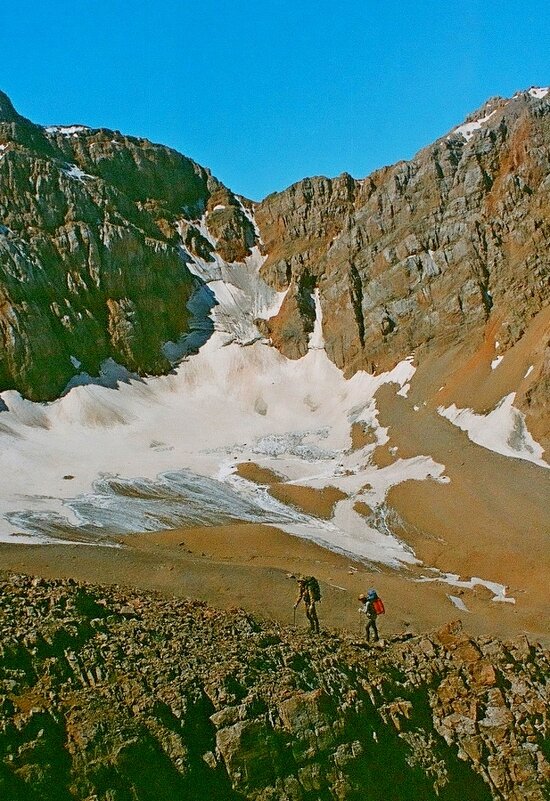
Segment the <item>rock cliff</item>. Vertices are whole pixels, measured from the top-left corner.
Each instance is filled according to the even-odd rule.
[[[349,375],[360,369],[380,372],[414,351],[420,360],[425,349],[467,342],[472,349],[489,329],[503,352],[520,339],[531,319],[549,302],[550,93],[531,89],[508,100],[493,97],[465,122],[411,159],[380,170],[360,181],[345,174],[335,179],[309,178],[262,201],[254,211],[265,254],[263,277],[287,295],[278,313],[258,326],[287,357],[298,358],[305,353],[316,315],[311,292],[318,287],[326,349],[330,358]],[[109,357],[138,374],[164,372],[171,366],[164,344],[176,340],[191,327],[188,303],[199,281],[185,267],[191,253],[206,261],[243,262],[257,240],[249,203],[232,193],[203,168],[173,150],[111,131],[74,126],[42,128],[21,117],[4,94],[0,94],[0,389],[16,388],[32,399],[58,396],[79,370],[95,376]],[[548,370],[540,369],[517,402],[540,419],[547,411]]]
[[[217,235],[219,252],[232,259],[244,258],[255,233],[241,203],[206,170],[171,149],[106,130],[94,130],[79,126],[42,128],[17,114],[8,98],[0,92],[0,388],[18,390],[30,399],[43,400],[58,396],[79,371],[96,377],[108,358],[139,375],[167,372],[171,365],[163,346],[188,331],[190,314],[187,305],[199,282],[185,267],[191,249],[208,258],[213,246],[190,221],[200,225],[201,216],[212,208],[212,226]]]
[[[257,620],[239,610],[221,612],[200,603],[112,588],[4,574],[0,586],[0,788],[4,799],[124,801],[128,799],[246,799],[280,801],[371,799],[506,799],[543,801],[550,777],[545,741],[547,700],[544,685],[549,653],[524,638],[507,643],[469,638],[457,621],[428,636],[395,638],[382,649],[368,648],[344,634],[324,632],[318,638]]]
[[[312,327],[312,309],[299,301],[313,286],[319,289],[326,349],[331,359],[349,375],[360,369],[375,371],[386,369],[413,352],[420,360],[427,347],[443,349],[466,341],[473,351],[489,328],[503,353],[521,338],[530,320],[548,303],[550,292],[549,271],[550,225],[550,93],[532,90],[518,93],[511,99],[493,98],[458,127],[416,155],[411,161],[384,168],[359,181],[345,174],[336,179],[310,178],[265,199],[255,211],[267,256],[263,269],[266,279],[288,292],[279,313],[264,326],[277,346],[291,359],[303,355],[307,333]],[[548,390],[548,372],[544,369],[521,402],[532,411]]]

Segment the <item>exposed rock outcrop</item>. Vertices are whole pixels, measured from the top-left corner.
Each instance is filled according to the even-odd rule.
[[[521,338],[531,318],[549,303],[550,92],[526,91],[508,100],[493,97],[464,123],[408,161],[381,169],[362,181],[345,174],[337,178],[309,178],[265,199],[254,210],[266,257],[262,274],[275,288],[288,291],[277,315],[259,322],[259,329],[289,358],[300,358],[306,352],[315,317],[312,290],[319,288],[325,346],[330,358],[349,375],[360,369],[382,371],[414,351],[419,359],[427,347],[443,348],[465,342],[473,349],[489,328],[502,353]],[[244,261],[257,241],[249,202],[235,196],[205,169],[169,148],[107,130],[73,126],[43,128],[18,115],[6,95],[0,94],[0,389],[15,388],[34,400],[58,396],[79,369],[96,376],[104,359],[112,358],[137,374],[166,372],[170,365],[164,345],[189,330],[188,302],[199,281],[185,268],[189,253],[208,263],[222,258],[227,264]],[[516,401],[538,421],[546,415],[548,372],[543,365]]]
[[[97,376],[101,363],[110,358],[139,374],[158,374],[171,369],[162,345],[175,340],[189,328],[187,304],[199,281],[186,270],[186,248],[207,257],[213,247],[190,222],[201,220],[212,199],[223,197],[226,207],[211,213],[219,250],[229,258],[244,258],[254,240],[254,230],[239,201],[206,170],[173,150],[106,130],[93,130],[80,126],[41,128],[17,114],[5,94],[0,99],[0,389],[16,388],[31,399],[42,400],[58,396],[78,370]]]
[[[507,643],[469,638],[456,622],[434,635],[396,639],[383,650],[369,650],[344,635],[325,633],[318,638],[259,622],[239,610],[225,614],[200,603],[101,587],[15,576],[4,576],[0,586],[0,789],[5,799],[99,799],[242,799],[292,801],[371,798],[376,799],[506,799],[542,801],[550,776],[544,741],[547,725],[544,680],[549,654],[525,639]]]
[[[480,343],[487,323],[492,325],[502,353],[521,337],[530,319],[549,303],[550,291],[548,252],[550,248],[550,94],[521,92],[509,100],[493,98],[459,127],[419,153],[413,160],[382,169],[360,182],[345,175],[335,179],[310,178],[265,199],[255,211],[267,256],[263,269],[265,277],[280,289],[289,288],[285,305],[266,325],[274,341],[291,359],[303,354],[284,334],[304,328],[304,315],[297,300],[304,275],[319,288],[326,350],[332,360],[349,375],[360,369],[375,370],[386,369],[416,350],[418,356],[426,346],[443,346],[468,341],[472,347]],[[544,391],[548,378],[545,372],[531,390],[531,402]]]

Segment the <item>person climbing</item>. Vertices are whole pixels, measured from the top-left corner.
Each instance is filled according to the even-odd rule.
[[[320,589],[319,584],[316,578],[312,576],[298,576],[299,594],[294,606],[294,610],[296,610],[301,601],[304,601],[306,616],[310,624],[310,628],[313,633],[320,633],[320,627],[316,609],[316,602],[321,599]]]
[[[367,595],[361,594],[358,599],[364,604],[360,611],[366,614],[367,620],[365,631],[366,640],[370,643],[370,635],[372,630],[374,643],[379,641],[379,635],[377,627],[377,617],[385,611],[382,601],[378,596],[376,590],[371,588],[368,591]]]

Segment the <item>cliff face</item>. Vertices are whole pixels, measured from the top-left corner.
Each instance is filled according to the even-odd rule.
[[[478,344],[488,323],[504,352],[521,337],[530,319],[549,303],[550,193],[550,93],[535,90],[520,93],[510,100],[491,99],[464,124],[422,151],[412,160],[379,170],[361,182],[344,175],[334,180],[310,178],[264,200],[255,211],[267,255],[263,274],[280,289],[289,289],[282,308],[267,326],[275,344],[292,359],[303,354],[303,339],[293,334],[311,328],[311,310],[299,307],[304,285],[319,287],[326,349],[331,359],[349,375],[360,369],[383,370],[415,351],[421,353],[427,345],[443,347],[469,340]]]
[[[34,400],[58,396],[78,370],[97,376],[101,363],[110,357],[137,374],[165,372],[171,367],[162,345],[179,338],[189,327],[188,301],[199,283],[186,267],[189,251],[201,252],[208,260],[212,246],[189,221],[197,220],[220,199],[226,204],[211,215],[221,252],[234,258],[243,258],[254,239],[254,232],[238,200],[204,169],[173,150],[106,130],[92,130],[79,126],[43,129],[17,114],[7,97],[0,93],[0,386],[4,389],[15,388]]]
[[[508,799],[542,801],[550,774],[544,750],[545,722],[544,674],[548,667],[548,653],[522,639],[504,644],[486,639],[472,641],[457,622],[430,636],[395,639],[385,650],[370,649],[346,636],[324,633],[314,640],[303,632],[262,624],[241,611],[225,613],[202,604],[112,589],[4,575],[1,585],[0,722],[0,788],[5,799],[91,799],[118,801],[129,799],[244,799],[290,801],[371,799]]]
[[[266,257],[262,275],[286,296],[278,314],[258,326],[287,357],[298,358],[305,354],[316,313],[311,292],[318,287],[326,349],[331,359],[349,375],[360,369],[381,371],[414,351],[464,342],[479,343],[488,325],[503,351],[520,339],[530,319],[548,303],[550,93],[532,89],[509,100],[493,99],[447,136],[420,152],[413,160],[379,170],[364,180],[311,178],[267,198],[254,210]],[[16,388],[31,398],[44,399],[59,394],[78,369],[94,375],[109,356],[138,374],[166,372],[170,365],[162,346],[189,330],[188,302],[198,283],[185,266],[190,253],[207,261],[243,262],[257,240],[249,209],[206,170],[173,150],[106,130],[92,130],[81,126],[42,128],[19,116],[5,95],[0,97],[0,388]],[[543,370],[522,400],[525,407],[540,412],[549,376]]]

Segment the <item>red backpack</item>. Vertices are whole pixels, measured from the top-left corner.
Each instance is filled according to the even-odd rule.
[[[385,609],[384,604],[381,598],[379,597],[378,597],[372,601],[372,606],[377,615],[380,615],[385,613]]]

